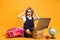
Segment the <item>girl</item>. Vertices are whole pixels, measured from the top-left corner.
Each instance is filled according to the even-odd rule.
[[[39,17],[36,12],[35,12],[30,8],[29,8],[22,13],[18,15],[18,17],[23,19],[24,23],[24,30],[25,28],[24,36],[27,37],[32,37],[32,34],[31,36],[34,26],[34,20],[40,19],[39,18]],[[24,14],[25,12],[25,16],[21,16]],[[33,18],[33,14],[34,12],[34,16]]]

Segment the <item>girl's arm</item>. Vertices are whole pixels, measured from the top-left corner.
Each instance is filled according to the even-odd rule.
[[[34,19],[36,20],[40,18],[34,10]]]
[[[23,12],[18,15],[18,18],[23,18],[23,16],[21,16],[25,13],[25,9]]]

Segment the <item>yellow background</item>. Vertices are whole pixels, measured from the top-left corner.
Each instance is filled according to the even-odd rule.
[[[4,35],[9,28],[14,27],[23,27],[23,21],[20,19],[16,17],[20,14],[18,13],[24,12],[22,11],[28,8],[28,7],[32,7],[38,14],[41,18],[49,18],[50,16],[51,19],[49,27],[52,27],[56,29],[57,31],[56,36],[55,34],[56,39],[54,40],[60,40],[60,13],[59,15],[60,11],[59,13],[60,9],[59,11],[60,7],[60,0],[0,0],[0,40],[23,40],[21,39],[26,40],[36,40],[36,39],[30,38],[31,39],[27,38],[13,38],[9,39],[4,37],[7,35]],[[44,29],[44,36],[49,35],[48,30],[49,29]],[[47,40],[44,38],[40,39],[37,39],[38,40]],[[35,21],[35,23],[36,23],[36,22]],[[36,26],[36,25],[35,24],[35,26]]]

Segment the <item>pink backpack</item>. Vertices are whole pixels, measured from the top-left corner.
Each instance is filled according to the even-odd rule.
[[[24,29],[20,28],[10,28],[7,32],[7,37],[11,37],[22,36],[24,32]]]

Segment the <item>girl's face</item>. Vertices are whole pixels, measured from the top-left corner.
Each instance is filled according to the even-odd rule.
[[[32,14],[31,10],[29,9],[27,13],[28,16],[31,16]]]

